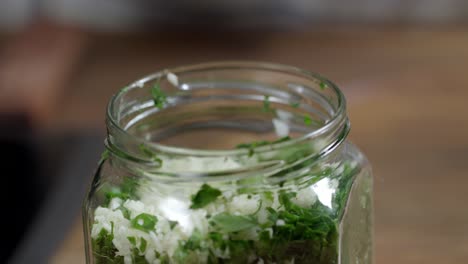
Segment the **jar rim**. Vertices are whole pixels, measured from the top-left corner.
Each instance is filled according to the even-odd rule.
[[[190,148],[167,145],[147,140],[141,137],[137,137],[128,132],[124,127],[122,127],[114,114],[116,102],[124,95],[133,89],[141,88],[147,82],[153,81],[166,75],[168,72],[176,74],[199,71],[203,71],[227,69],[251,69],[282,72],[288,74],[299,76],[308,80],[317,80],[326,84],[328,89],[332,89],[337,99],[337,105],[335,110],[328,122],[313,130],[298,137],[283,142],[275,143],[270,146],[258,146],[253,149],[256,153],[271,150],[272,146],[280,148],[291,146],[319,136],[329,131],[340,127],[347,121],[346,110],[346,101],[344,95],[337,85],[328,79],[319,74],[296,67],[287,65],[267,62],[253,61],[215,61],[164,69],[152,74],[150,74],[131,83],[113,95],[107,106],[107,122],[121,134],[127,137],[136,139],[140,142],[154,149],[162,152],[181,155],[204,156],[235,156],[244,154],[246,149],[212,149],[208,150],[204,149]]]

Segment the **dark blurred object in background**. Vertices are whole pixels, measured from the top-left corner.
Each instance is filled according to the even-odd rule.
[[[2,233],[3,241],[8,242],[3,244],[0,250],[0,263],[5,263],[27,230],[27,228],[37,213],[37,210],[45,195],[44,188],[45,180],[39,174],[39,158],[36,147],[32,140],[31,132],[32,128],[27,116],[20,113],[8,116],[0,113],[0,145],[2,149],[2,190],[0,193],[0,200],[3,201],[2,212],[3,217],[0,218],[0,225],[6,227]]]

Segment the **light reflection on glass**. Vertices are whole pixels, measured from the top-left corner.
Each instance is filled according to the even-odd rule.
[[[332,209],[332,202],[333,194],[335,193],[336,189],[333,185],[334,185],[328,178],[324,178],[313,185],[312,187],[316,194],[320,202],[324,205]]]
[[[172,221],[177,221],[180,226],[181,226],[183,230],[188,231],[193,229],[193,225],[190,219],[189,214],[190,216],[188,205],[181,201],[174,198],[169,197],[160,202],[159,208],[164,216],[168,219]]]

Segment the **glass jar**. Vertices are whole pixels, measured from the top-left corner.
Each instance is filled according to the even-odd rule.
[[[248,62],[220,62],[183,67],[162,71],[139,80],[124,88],[111,99],[107,112],[108,137],[105,142],[106,148],[84,203],[84,228],[86,244],[87,263],[316,263],[372,263],[372,179],[370,165],[361,152],[346,139],[350,128],[343,94],[332,82],[316,74],[292,67],[272,64]]]

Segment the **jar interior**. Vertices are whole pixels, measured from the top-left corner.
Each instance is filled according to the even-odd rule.
[[[271,67],[247,66],[238,67],[238,65],[219,67],[215,65],[202,68],[183,68],[170,71],[178,77],[177,86],[168,81],[164,71],[132,84],[115,97],[112,103],[110,114],[119,126],[132,136],[151,142],[181,148],[208,150],[222,150],[233,149],[240,143],[266,140],[270,141],[287,136],[297,138],[317,131],[331,121],[336,115],[342,103],[341,98],[334,85],[321,77],[295,70]],[[155,107],[151,93],[156,85],[167,95],[167,102],[163,108]]]

